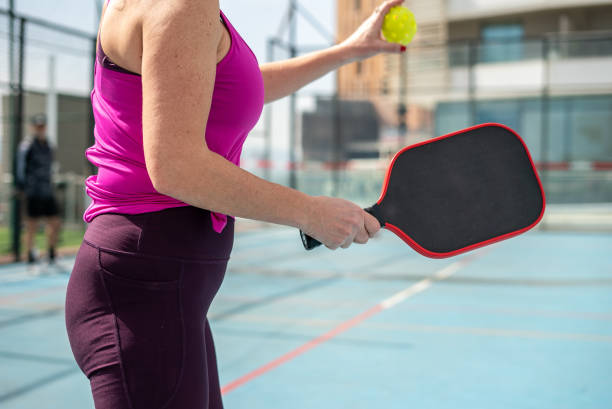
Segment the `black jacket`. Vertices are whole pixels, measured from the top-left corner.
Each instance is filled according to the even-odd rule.
[[[24,191],[27,196],[44,197],[49,197],[53,195],[52,176],[52,167],[54,158],[54,154],[53,150],[47,141],[42,142],[34,137],[30,137],[23,140],[19,147],[17,162],[17,188]]]

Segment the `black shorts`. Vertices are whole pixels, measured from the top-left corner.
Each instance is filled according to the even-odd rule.
[[[33,218],[55,216],[59,213],[57,202],[53,196],[47,197],[40,197],[32,196],[27,198],[27,213],[28,217]]]

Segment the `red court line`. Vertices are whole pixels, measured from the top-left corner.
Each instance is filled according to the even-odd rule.
[[[328,332],[285,354],[241,377],[225,385],[220,389],[223,395],[260,376],[329,340],[384,310],[389,308],[402,301],[414,294],[420,292],[429,287],[432,282],[443,280],[455,272],[447,272],[455,266],[460,269],[474,260],[487,252],[482,250],[479,254],[473,254],[447,266],[430,277],[420,281],[404,290],[384,300],[373,307],[340,324]],[[427,286],[416,289],[419,285],[427,283]],[[415,290],[410,294],[403,294],[412,289]],[[394,300],[397,296],[401,296],[401,300]],[[442,276],[442,272],[448,273]],[[393,300],[392,304],[388,303]]]
[[[601,162],[593,162],[592,165],[593,169],[596,170],[612,170],[612,162],[603,162],[599,161]]]
[[[258,377],[288,361],[327,341],[341,333],[357,325],[372,316],[383,310],[382,304],[378,304],[370,309],[337,326],[337,327],[278,358],[237,379],[222,387],[222,394],[228,393],[253,379]]]

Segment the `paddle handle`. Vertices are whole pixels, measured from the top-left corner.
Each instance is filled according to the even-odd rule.
[[[311,250],[317,247],[321,246],[322,243],[300,230],[300,235],[303,245],[306,250]],[[377,218],[382,227],[384,225],[381,220],[379,216],[378,209],[378,205],[376,204],[372,206],[364,209],[367,212]]]
[[[303,245],[306,250],[311,250],[321,245],[322,243],[310,236],[305,233],[301,230],[300,231],[300,235]]]

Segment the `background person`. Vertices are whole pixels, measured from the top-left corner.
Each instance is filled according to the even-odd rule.
[[[41,220],[46,223],[47,251],[48,261],[51,265],[55,263],[57,244],[61,221],[59,215],[58,205],[55,197],[52,177],[54,169],[54,150],[47,140],[46,129],[46,116],[42,114],[36,114],[30,118],[31,134],[20,143],[17,160],[17,189],[19,196],[26,201],[26,245],[28,257],[28,264],[36,263],[35,246],[34,239]]]

